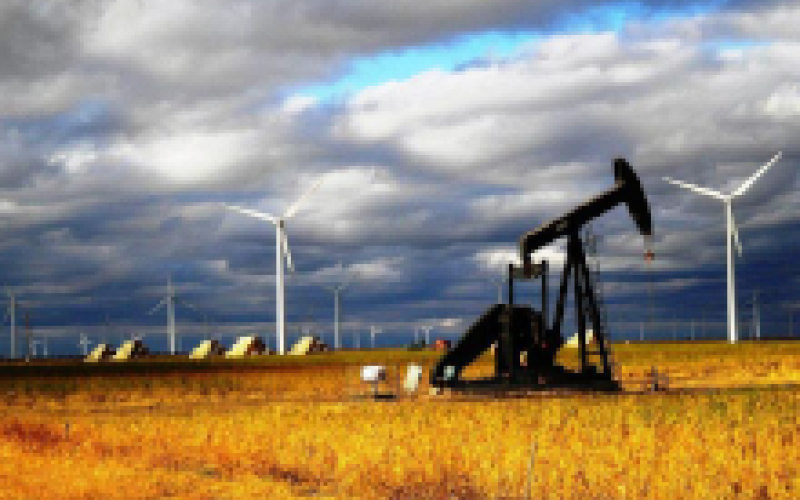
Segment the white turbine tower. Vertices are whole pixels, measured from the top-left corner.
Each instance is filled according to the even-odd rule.
[[[334,341],[335,345],[334,346],[336,350],[340,350],[340,310],[341,302],[340,298],[341,292],[347,288],[356,274],[355,272],[351,272],[339,285],[333,286],[322,286],[334,294]],[[341,269],[341,262],[339,266]]]
[[[77,344],[81,346],[83,353],[83,355],[86,356],[88,355],[88,346],[92,343],[85,334],[82,333],[80,336],[81,341]]]
[[[379,327],[375,325],[371,325],[370,329],[371,339],[371,343],[372,349],[375,349],[375,338],[376,334],[378,334],[382,333],[382,329]]]
[[[150,311],[146,314],[151,315],[165,305],[167,306],[167,325],[170,348],[170,353],[174,355],[176,348],[175,308],[176,303],[178,302],[197,311],[197,308],[180,297],[176,296],[174,288],[171,281],[171,276],[168,276],[167,296],[163,299]],[[143,339],[145,335],[140,335],[139,340]],[[132,334],[132,340],[137,340]]]
[[[736,308],[734,262],[732,248],[734,241],[741,257],[741,245],[732,210],[732,200],[746,192],[760,176],[764,174],[768,168],[780,159],[782,153],[778,152],[768,163],[764,165],[735,191],[730,194],[725,194],[706,188],[665,177],[665,181],[703,195],[710,196],[722,201],[725,207],[726,221],[727,265],[727,298],[728,320],[728,336],[730,344],[738,341],[736,318]]]
[[[47,351],[47,342],[48,336],[47,334],[43,334],[41,335],[42,339],[42,344],[44,356],[45,358],[49,356],[48,352]]]
[[[503,286],[508,282],[508,276],[503,275],[496,277],[489,277],[489,281],[497,287],[498,295],[497,303],[503,303]]]
[[[38,357],[38,351],[37,346],[42,345],[42,341],[35,339],[31,341],[31,350],[32,354],[30,354],[34,357]]]
[[[324,179],[323,177],[291,205],[281,217],[276,217],[272,215],[232,205],[223,204],[224,208],[275,224],[276,236],[276,332],[278,344],[278,351],[281,355],[285,354],[285,321],[284,298],[284,270],[283,263],[285,258],[289,269],[293,272],[294,268],[291,257],[285,226],[285,221],[293,217],[299,209],[302,202],[318,188]]]
[[[9,298],[9,303],[6,314],[5,319],[10,321],[10,356],[12,359],[16,357],[16,294],[10,289],[6,287],[6,293]]]
[[[42,335],[43,341],[42,340],[43,350],[43,355],[46,359],[49,355],[48,350],[48,336],[46,335]]]
[[[423,325],[419,327],[419,331],[424,332],[425,338],[425,345],[426,347],[430,347],[430,332],[432,331],[433,327],[432,325]]]

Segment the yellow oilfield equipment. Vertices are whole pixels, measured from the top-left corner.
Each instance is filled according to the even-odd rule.
[[[572,337],[565,342],[564,347],[573,348],[577,348],[579,345],[579,336],[577,332]],[[588,328],[586,331],[586,341],[587,345],[591,343],[596,343],[593,330]]]
[[[289,354],[294,355],[304,355],[316,352],[323,352],[328,350],[327,345],[318,338],[311,336],[307,336],[300,339],[292,348]]]
[[[131,340],[124,343],[116,352],[111,359],[118,361],[121,361],[143,357],[150,353],[149,351],[144,345],[141,340]]]
[[[86,357],[84,360],[86,362],[97,362],[101,360],[110,358],[114,354],[114,350],[110,346],[106,344],[98,344]]]
[[[189,357],[192,359],[203,359],[214,356],[225,355],[225,348],[216,340],[205,340],[192,351]]]
[[[244,337],[240,337],[234,345],[225,354],[225,358],[237,358],[252,355],[264,354],[266,353],[270,355],[271,351],[267,349],[262,339],[256,336],[248,336]]]

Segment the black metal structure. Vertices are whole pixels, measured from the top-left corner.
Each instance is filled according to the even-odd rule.
[[[620,387],[612,372],[604,329],[586,256],[579,232],[585,224],[621,204],[626,204],[641,234],[647,237],[652,233],[651,214],[640,181],[626,160],[617,158],[614,163],[615,186],[558,218],[520,237],[521,266],[508,265],[508,303],[494,305],[472,325],[455,347],[438,362],[431,374],[431,386],[464,389],[498,386],[520,386],[545,389],[560,387],[617,391]],[[548,309],[547,262],[531,263],[531,254],[563,237],[568,238],[566,263],[562,275],[552,326],[548,327],[547,314]],[[569,370],[555,363],[556,354],[564,345],[562,327],[570,280],[573,284],[575,315],[578,325],[579,371]],[[463,369],[493,344],[497,345],[494,376],[486,379],[462,380],[460,376]],[[531,280],[541,278],[542,290],[540,311],[514,303],[514,280]],[[593,329],[596,350],[588,350],[586,334],[589,321]],[[588,356],[599,355],[602,369],[588,362]]]

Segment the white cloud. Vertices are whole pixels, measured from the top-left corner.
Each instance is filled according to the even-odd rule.
[[[494,273],[501,272],[505,273],[506,266],[511,262],[516,266],[521,266],[521,261],[518,249],[500,248],[478,251],[473,258],[480,267],[486,271]],[[532,262],[536,262],[547,261],[549,265],[559,267],[563,266],[566,261],[566,253],[563,248],[563,242],[537,250],[532,256]]]
[[[7,200],[0,200],[0,212],[7,213],[5,214],[16,213],[19,209],[17,203]]]
[[[378,258],[365,262],[360,262],[351,266],[352,271],[355,272],[359,279],[367,281],[385,282],[398,281],[404,278],[402,270],[406,260],[403,256],[387,257]]]
[[[252,130],[231,130],[227,131],[186,131],[159,137],[154,137],[135,143],[123,143],[115,146],[109,154],[121,161],[149,171],[170,182],[180,184],[192,184],[209,183],[223,179],[242,165],[252,161],[259,150],[259,133]]]
[[[89,169],[91,165],[95,163],[98,158],[98,153],[92,145],[86,144],[78,144],[78,145],[66,148],[58,151],[50,156],[49,162],[52,164],[59,164],[63,166],[66,172],[73,175],[86,173]]]
[[[773,92],[769,96],[764,104],[764,111],[769,115],[777,118],[790,119],[800,116],[800,91],[797,84],[787,84],[778,88]]]

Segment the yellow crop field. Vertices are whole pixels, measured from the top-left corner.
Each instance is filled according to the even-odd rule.
[[[432,352],[383,351],[327,354],[307,358],[230,361],[134,362],[119,370],[98,365],[74,367],[64,362],[38,366],[0,366],[0,498],[18,499],[259,498],[522,498],[557,499],[800,498],[800,415],[800,342],[623,345],[615,346],[614,357],[625,388],[635,389],[652,365],[671,376],[671,386],[726,388],[718,391],[677,394],[622,393],[579,396],[460,400],[428,395],[427,370],[419,394],[380,402],[354,396],[370,389],[357,381],[360,365],[383,362],[389,367],[389,379],[381,391],[397,392],[405,363],[415,360],[428,367],[440,355]],[[467,377],[490,373],[492,368],[490,355],[465,371]],[[562,363],[575,364],[576,353],[563,353]]]

